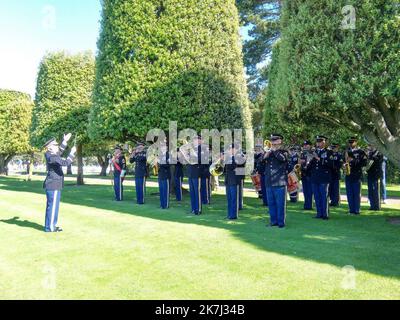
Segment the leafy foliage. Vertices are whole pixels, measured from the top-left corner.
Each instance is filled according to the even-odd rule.
[[[317,124],[325,128],[333,130],[340,128],[357,132],[371,141],[399,167],[400,163],[400,84],[398,71],[400,67],[400,35],[399,2],[387,0],[343,1],[330,0],[320,1],[294,1],[283,1],[281,25],[282,34],[281,41],[273,53],[273,62],[269,71],[269,86],[267,96],[267,112],[278,113],[293,116],[303,125],[310,126]],[[350,3],[354,6],[357,20],[354,29],[342,29],[342,21],[347,18],[342,13],[342,8]]]
[[[91,105],[91,99],[95,73],[94,60],[91,53],[87,52],[76,55],[70,55],[64,52],[48,53],[43,59],[40,65],[37,83],[35,106],[33,113],[32,126],[32,135],[31,140],[33,145],[40,148],[50,137],[56,137],[61,138],[64,133],[71,132],[77,135],[78,143],[87,143],[88,139],[87,131],[88,117]]]
[[[248,83],[251,101],[257,100],[257,96],[264,88],[268,80],[267,68],[272,52],[273,46],[280,36],[280,25],[281,1],[277,0],[236,0],[243,26],[248,30],[248,37],[244,42],[244,60],[248,77]]]
[[[24,93],[0,89],[0,155],[7,156],[26,153],[31,151],[31,148],[29,144],[29,129],[31,122],[33,103],[30,96]]]
[[[96,78],[90,132],[91,136],[118,140],[139,139],[145,136],[149,129],[156,128],[168,130],[169,120],[178,121],[178,129],[191,128],[199,131],[204,128],[239,128],[252,126],[243,67],[239,31],[239,19],[237,10],[233,0],[140,0],[134,2],[125,0],[104,0],[97,61]]]

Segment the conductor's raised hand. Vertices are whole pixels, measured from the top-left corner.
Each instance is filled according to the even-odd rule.
[[[71,154],[73,157],[76,153],[76,149],[77,150],[76,146],[73,146],[71,149],[70,155]]]
[[[69,143],[67,142],[71,139],[72,135],[71,133],[67,133],[69,134],[65,134],[63,138],[63,140],[65,143]]]

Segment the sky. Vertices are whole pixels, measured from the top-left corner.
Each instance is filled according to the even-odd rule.
[[[34,98],[37,72],[42,57],[49,51],[65,50],[72,53],[88,50],[96,52],[96,44],[99,32],[99,26],[101,10],[100,0],[0,0],[0,88],[20,91],[28,93]]]
[[[29,93],[34,98],[38,68],[42,58],[46,52],[64,50],[71,53],[89,50],[96,53],[96,45],[99,34],[101,10],[100,0],[0,0],[0,88],[14,90]],[[247,37],[247,30],[242,28],[241,33],[243,37]]]

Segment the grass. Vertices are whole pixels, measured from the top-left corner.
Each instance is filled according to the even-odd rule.
[[[301,211],[302,204],[288,204],[287,229],[266,229],[267,212],[251,192],[246,194],[245,209],[237,222],[232,223],[223,219],[226,214],[225,196],[221,193],[213,196],[213,204],[204,210],[204,215],[197,217],[188,214],[189,198],[180,204],[171,200],[171,210],[160,211],[157,196],[148,196],[146,206],[139,206],[134,203],[133,181],[126,181],[125,201],[121,203],[112,202],[111,182],[103,179],[87,179],[88,186],[76,187],[69,180],[62,196],[60,223],[66,232],[59,234],[47,234],[42,232],[44,217],[45,196],[42,187],[43,177],[37,177],[31,182],[26,182],[17,177],[0,177],[0,299],[400,299],[400,225],[390,224],[387,218],[400,215],[400,206],[385,206],[382,212],[370,212],[365,209],[360,217],[347,216],[345,204],[331,213],[331,221],[310,219],[314,213]],[[344,266],[354,266],[354,272]],[[149,188],[148,194],[157,190]]]

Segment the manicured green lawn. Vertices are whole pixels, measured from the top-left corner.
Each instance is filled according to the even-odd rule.
[[[85,187],[75,187],[68,182],[62,196],[60,223],[65,231],[59,234],[47,234],[41,231],[44,218],[45,195],[41,187],[43,177],[35,177],[35,181],[27,182],[15,177],[0,177],[0,299],[238,299],[400,299],[400,225],[388,223],[389,216],[400,216],[400,208],[385,206],[384,211],[375,213],[366,211],[359,217],[347,216],[345,207],[333,210],[330,221],[311,220],[313,213],[301,211],[301,204],[288,204],[287,228],[283,230],[266,228],[267,210],[261,207],[253,192],[248,194],[238,222],[231,223],[225,220],[226,211],[225,198],[222,193],[213,196],[213,204],[204,210],[204,215],[197,217],[189,215],[188,195],[181,205],[172,200],[169,212],[160,210],[157,196],[148,194],[145,207],[134,204],[133,184],[128,180],[125,192],[125,203],[113,203],[111,185],[108,180],[90,179]],[[344,266],[353,266],[354,272]],[[157,189],[148,189],[149,194]]]

